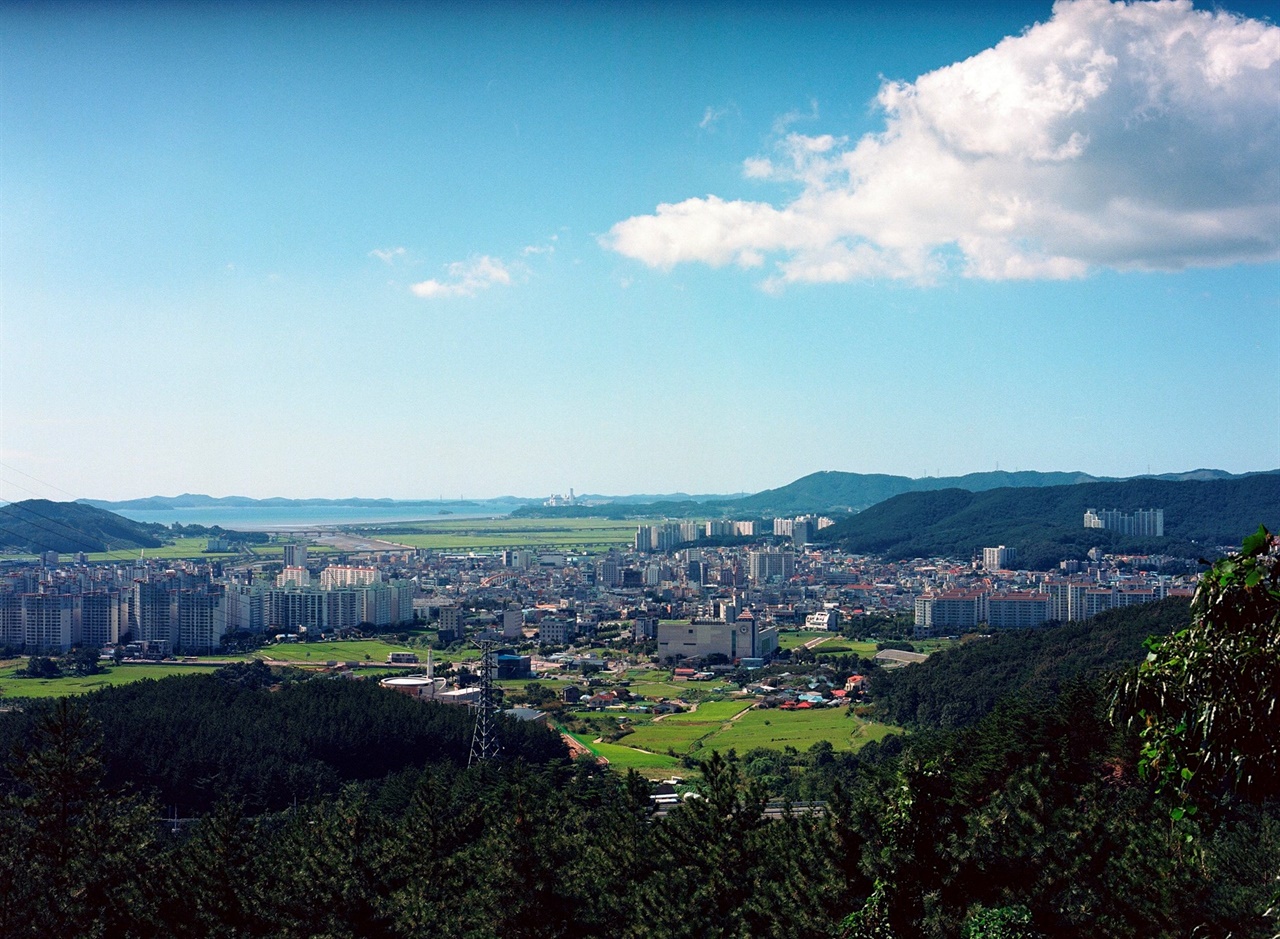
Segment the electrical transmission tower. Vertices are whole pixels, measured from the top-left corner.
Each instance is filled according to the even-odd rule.
[[[482,654],[479,675],[480,698],[476,711],[476,720],[469,759],[469,766],[496,758],[500,749],[497,730],[496,710],[494,704],[493,674],[495,669],[495,643],[489,639],[478,642]]]

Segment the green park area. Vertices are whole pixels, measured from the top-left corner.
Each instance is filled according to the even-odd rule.
[[[493,551],[524,548],[551,551],[569,551],[600,553],[631,544],[638,522],[634,520],[586,519],[517,519],[501,517],[489,519],[425,521],[341,527],[343,531],[395,545],[448,552]],[[241,551],[207,552],[208,537],[179,537],[159,548],[121,549],[87,554],[90,562],[128,562],[142,557],[163,560],[197,559],[222,560],[246,557]],[[248,554],[259,560],[279,560],[283,553],[283,543],[249,545]],[[340,553],[333,545],[309,543],[308,554],[314,558]]]
[[[423,646],[413,646],[381,639],[351,639],[304,643],[281,642],[265,646],[245,655],[212,656],[208,657],[233,661],[251,657],[273,662],[283,662],[303,666],[319,666],[328,662],[386,664],[391,652],[409,652],[419,656],[419,666],[426,667],[429,650]],[[478,648],[468,647],[452,652],[431,651],[431,658],[436,665],[476,660],[481,656]]]
[[[134,549],[118,549],[110,551],[88,553],[87,557],[90,562],[114,562],[121,563],[139,559],[176,560],[186,559],[225,560],[242,557],[242,553],[237,551],[211,552],[205,550],[209,541],[208,537],[182,537],[156,548]],[[249,546],[249,553],[255,558],[266,560],[280,559],[283,554],[283,544],[262,544]],[[309,556],[322,556],[336,553],[336,549],[330,546],[313,544],[308,547]]]
[[[562,551],[575,550],[597,553],[631,544],[638,522],[633,520],[616,520],[592,518],[558,519],[497,518],[442,521],[433,521],[352,527],[347,530],[369,537],[417,548],[444,551],[475,551],[532,548]]]
[[[111,551],[90,553],[86,556],[90,562],[124,562],[136,560],[140,558],[170,560],[199,558],[212,559],[224,559],[234,557],[236,552],[204,552],[209,539],[205,537],[197,538],[177,538],[171,543],[156,548],[134,549],[119,549]]]
[[[844,655],[853,654],[866,658],[873,658],[877,651],[877,643],[871,642],[849,640],[836,635],[829,640],[813,648],[814,653],[820,657],[824,655]]]
[[[14,698],[55,698],[91,692],[107,687],[151,679],[213,671],[215,666],[180,665],[171,663],[155,664],[125,664],[108,666],[102,673],[86,676],[69,675],[50,679],[17,677],[15,673],[25,666],[25,660],[0,668],[0,700]]]

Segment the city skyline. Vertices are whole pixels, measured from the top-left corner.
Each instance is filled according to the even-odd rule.
[[[188,492],[243,496],[419,498],[592,493],[760,492],[823,469],[923,477],[1016,468],[1126,476],[1210,467],[1240,473],[1280,467],[1280,28],[1262,18],[1270,4],[1232,3],[1216,12],[1179,4],[1081,2],[911,7],[808,5],[780,12],[760,5],[312,7],[282,5],[109,7],[38,4],[1,8],[0,123],[0,497],[125,499]]]

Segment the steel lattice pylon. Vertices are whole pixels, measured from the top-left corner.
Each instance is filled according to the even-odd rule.
[[[497,730],[497,723],[493,695],[493,675],[495,668],[494,641],[485,640],[478,643],[482,653],[479,674],[480,699],[476,707],[476,720],[469,759],[469,765],[494,759],[498,756],[500,748]]]

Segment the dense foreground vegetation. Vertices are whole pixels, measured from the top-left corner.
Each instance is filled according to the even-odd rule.
[[[1011,691],[992,703],[958,685],[963,716],[916,705],[914,732],[843,755],[819,744],[807,753],[759,751],[704,761],[700,796],[655,819],[643,780],[568,760],[555,737],[539,728],[504,724],[507,760],[466,769],[469,726],[463,711],[416,703],[366,684],[318,679],[282,685],[259,663],[218,674],[143,683],[3,716],[0,730],[13,748],[0,816],[0,936],[23,936],[533,937],[1019,937],[1271,937],[1280,929],[1280,805],[1275,788],[1250,781],[1276,778],[1280,731],[1265,715],[1274,706],[1280,581],[1276,560],[1255,540],[1252,555],[1219,564],[1194,604],[1191,624],[1152,644],[1151,659],[1134,671],[1102,673],[1107,646],[1083,637],[1080,665],[1048,676],[1037,666],[1056,657],[1048,634],[988,644],[967,661]],[[825,811],[770,818],[762,812],[770,792],[825,799]],[[188,825],[163,821],[178,802],[203,816]],[[1213,682],[1182,682],[1188,662]],[[1229,702],[1230,726],[1214,724],[1221,709]]]

